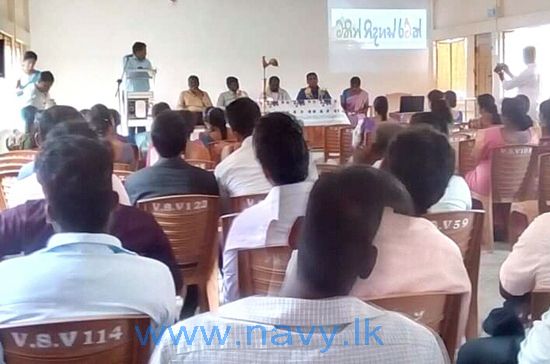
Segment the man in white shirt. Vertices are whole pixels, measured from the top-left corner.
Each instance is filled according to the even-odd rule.
[[[57,233],[49,239],[46,247],[27,256],[15,258],[0,263],[0,323],[23,323],[63,318],[87,317],[97,315],[144,314],[150,316],[156,325],[165,325],[173,323],[176,316],[176,300],[174,283],[168,267],[157,261],[139,256],[123,248],[120,241],[113,236],[106,234],[112,210],[117,205],[118,199],[112,188],[111,178],[113,167],[112,152],[98,140],[73,135],[57,137],[46,142],[36,161],[37,176],[44,190],[48,218]]]
[[[280,87],[280,79],[276,76],[272,76],[269,80],[268,88],[265,92],[266,101],[274,102],[287,101],[291,101],[291,98],[287,91]],[[263,100],[264,96],[264,93],[262,93],[259,100]]]
[[[30,90],[22,95],[24,101],[23,106],[33,106],[40,110],[44,110],[49,108],[55,105],[54,100],[50,96],[49,92],[54,82],[54,77],[52,73],[48,71],[41,71],[37,82],[31,85],[27,86]]]
[[[521,344],[521,348],[518,357],[518,364],[539,364],[550,363],[550,310],[545,313],[540,321],[535,321],[532,328],[529,332],[525,339]]]
[[[223,292],[224,302],[230,302],[239,299],[238,250],[287,245],[291,230],[297,218],[304,215],[310,191],[313,186],[313,182],[307,181],[309,161],[309,154],[307,145],[304,139],[301,127],[295,119],[289,115],[281,113],[272,113],[261,118],[255,129],[253,139],[255,154],[263,170],[264,174],[272,187],[266,199],[242,212],[234,221],[228,235],[223,254]]]
[[[151,363],[215,362],[250,363],[268,362],[275,363],[391,363],[395,364],[416,363],[445,363],[447,358],[438,339],[431,331],[401,315],[383,310],[348,296],[349,291],[358,277],[367,278],[376,261],[377,250],[372,244],[386,202],[402,188],[389,174],[375,169],[357,166],[321,178],[313,187],[308,204],[302,237],[299,242],[297,275],[286,281],[278,297],[250,297],[222,306],[217,312],[203,314],[177,324],[170,329],[174,335],[184,328],[189,332],[198,327],[209,335],[214,329],[227,334],[224,345],[219,339],[206,344],[199,335],[190,343],[185,340],[172,340],[172,335],[164,334],[151,359]]]
[[[218,107],[225,108],[234,101],[240,98],[247,98],[248,94],[243,90],[241,90],[239,85],[239,81],[235,76],[231,76],[226,78],[226,83],[228,91],[221,93],[219,96],[217,104]]]
[[[524,61],[527,67],[524,71],[517,76],[511,73],[508,66],[504,64],[499,65],[495,70],[502,82],[505,90],[511,90],[517,88],[518,94],[527,96],[530,101],[530,108],[529,115],[535,120],[538,116],[538,104],[540,92],[540,75],[539,75],[536,63],[536,47],[531,46],[524,48],[523,53]],[[505,80],[505,74],[509,76],[510,80]]]

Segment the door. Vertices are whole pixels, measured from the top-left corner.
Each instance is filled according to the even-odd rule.
[[[486,33],[484,34],[476,35],[475,42],[476,40],[475,53],[475,90],[476,96],[487,93],[492,94],[493,88],[493,73],[492,50],[492,37],[491,33]]]

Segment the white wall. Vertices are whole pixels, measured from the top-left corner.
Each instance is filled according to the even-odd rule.
[[[305,74],[310,71],[318,72],[322,86],[328,88],[335,97],[347,86],[350,74],[329,74],[326,0],[179,0],[174,4],[167,0],[30,0],[32,47],[40,56],[39,68],[53,71],[57,79],[52,92],[58,103],[71,104],[82,109],[98,101],[115,107],[115,80],[120,76],[122,56],[129,53],[131,45],[136,39],[148,43],[149,57],[158,71],[156,91],[158,99],[175,105],[179,91],[185,88],[188,74],[197,74],[201,79],[202,87],[209,92],[214,101],[225,86],[225,76],[235,75],[241,79],[241,87],[255,97],[260,94],[262,73],[260,61],[262,55],[279,58],[280,68],[268,70],[281,76],[283,86],[294,96],[305,81]],[[395,51],[376,57],[375,62],[369,57],[364,58],[364,70],[358,74],[364,79],[364,85],[373,95],[399,91],[423,93],[432,87],[431,59],[429,50],[419,57],[409,58],[407,51]],[[426,0],[384,0],[389,6],[400,2],[426,4]]]

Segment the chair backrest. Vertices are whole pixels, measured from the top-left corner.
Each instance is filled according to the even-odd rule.
[[[468,172],[476,168],[476,163],[473,157],[473,151],[475,144],[475,139],[469,139],[467,140],[459,141],[458,154],[458,167],[460,176],[465,176]]]
[[[213,161],[209,160],[188,159],[187,159],[186,162],[193,166],[203,169],[208,170],[213,170],[215,166],[215,164]]]
[[[543,314],[550,309],[550,290],[539,291],[535,291],[531,293],[531,320],[540,320]]]
[[[429,327],[440,335],[446,347],[452,362],[458,341],[458,324],[461,305],[462,294],[438,293],[425,293],[427,294],[404,295],[397,296],[372,300],[370,302],[385,309],[402,313],[407,315],[412,319]]]
[[[0,169],[0,211],[6,210],[9,204],[8,202],[10,190],[12,186],[17,180],[18,170],[11,170],[1,171]]]
[[[28,162],[33,161],[38,153],[38,151],[34,150],[18,150],[16,151],[11,151],[7,153],[4,153],[0,154],[0,160],[9,159],[19,159],[26,160],[26,162]]]
[[[252,195],[248,195],[235,197],[230,197],[230,213],[238,213],[258,203],[266,198],[267,194],[256,194]]]
[[[131,171],[133,170],[131,165],[126,163],[115,163],[117,162],[113,163],[113,169],[119,171]]]
[[[500,203],[509,203],[522,201],[528,189],[529,181],[529,168],[532,155],[534,154],[535,146],[531,145],[509,145],[493,149],[491,172],[492,194],[493,202]]]
[[[550,153],[547,153],[539,155],[539,168],[538,191],[538,196],[539,214],[550,212],[550,207],[547,202],[550,201]]]
[[[340,165],[325,163],[317,163],[316,166],[319,176],[321,176],[325,174],[333,173],[337,171],[343,167]]]
[[[116,317],[76,319],[35,324],[0,325],[0,341],[3,347],[6,363],[13,364],[35,363],[33,364],[74,363],[84,364],[109,363],[144,364],[148,362],[150,354],[150,343],[141,342],[137,334],[138,328],[143,338],[150,324],[150,318],[146,316],[124,316]]]
[[[270,247],[246,250],[240,250],[238,253],[239,277],[239,290],[241,298],[253,295],[276,295],[280,290],[284,279],[287,266],[291,256],[292,250],[291,246],[278,246],[276,247]]]
[[[340,144],[339,150],[340,158],[340,164],[346,164],[353,155],[353,142],[352,144],[353,136],[353,128],[349,127],[344,127],[340,129],[340,136],[339,134]]]
[[[179,196],[168,196],[138,201],[137,205],[140,209],[152,213],[166,234],[170,241],[179,269],[187,284],[203,284],[209,277],[212,267],[214,255],[214,251],[217,234],[219,210],[219,197],[203,195],[181,195]]]

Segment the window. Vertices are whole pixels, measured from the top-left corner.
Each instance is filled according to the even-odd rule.
[[[25,47],[21,42],[14,41],[12,37],[4,33],[0,33],[0,39],[5,40],[5,64],[6,78],[0,78],[0,100],[6,101],[5,105],[8,106],[0,108],[0,120],[2,123],[0,130],[18,128],[22,128],[22,123],[19,122],[18,111],[18,103],[15,94],[15,84],[18,74],[19,76],[20,63]]]
[[[459,98],[466,98],[467,73],[466,54],[466,41],[463,37],[459,39],[451,39],[436,42],[436,70],[437,88],[443,91],[452,90],[456,92]]]

